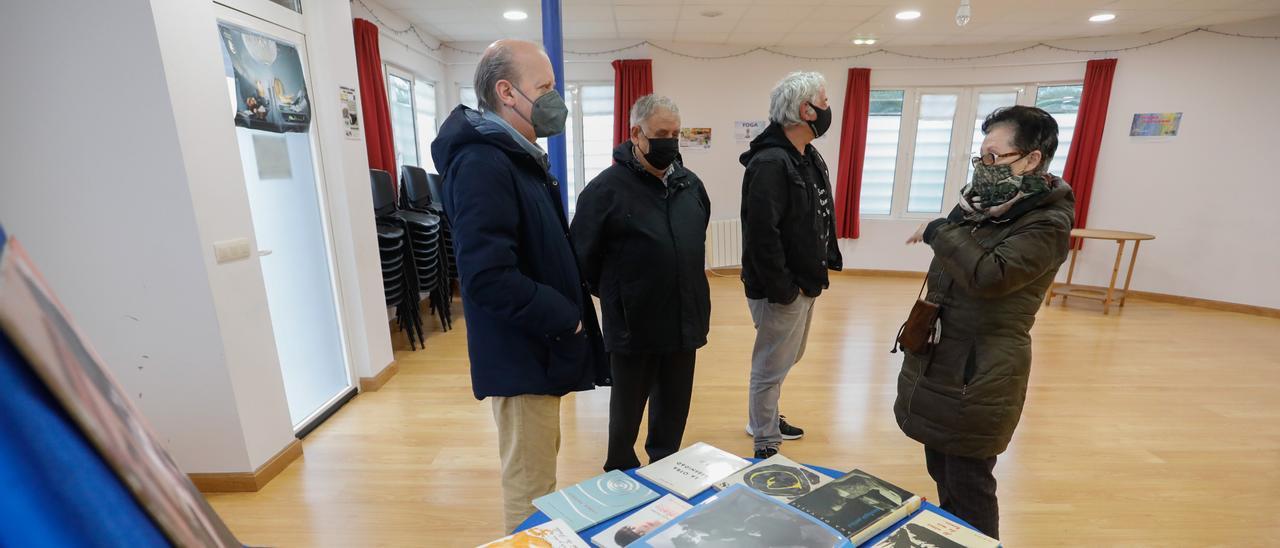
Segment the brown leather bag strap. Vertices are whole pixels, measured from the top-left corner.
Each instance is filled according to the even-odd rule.
[[[922,286],[918,295],[918,300],[923,298],[925,295],[925,290],[927,286],[928,278],[928,274],[926,271],[924,279],[922,282]]]

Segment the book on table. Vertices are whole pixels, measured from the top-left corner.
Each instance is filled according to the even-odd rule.
[[[737,483],[715,495],[681,515],[652,531],[629,546],[629,548],[659,548],[692,547],[774,548],[783,546],[791,548],[842,548],[854,546],[840,532],[809,515],[776,499]]]
[[[996,548],[1000,546],[999,541],[983,534],[933,511],[922,511],[889,534],[886,538],[875,544],[873,548]]]
[[[600,548],[621,548],[629,545],[654,529],[689,510],[692,506],[673,494],[667,494],[655,501],[594,536],[591,540],[592,544]]]
[[[748,466],[750,462],[703,442],[699,442],[638,470],[638,475],[674,493],[687,500],[692,498],[726,477]]]
[[[860,470],[855,470],[842,477],[832,481],[810,493],[794,500],[791,505],[819,519],[842,533],[856,545],[863,543],[919,509],[922,499],[910,492]]]
[[[546,548],[590,548],[565,521],[556,519],[549,522],[533,526],[508,536],[480,546],[477,548],[526,548],[535,546]]]
[[[623,472],[614,470],[582,482],[571,487],[534,499],[533,504],[550,518],[564,520],[574,531],[581,531],[658,498],[659,494]]]
[[[819,488],[833,479],[796,462],[780,454],[776,454],[731,475],[713,485],[716,489],[723,490],[734,484],[743,484],[756,490],[785,502],[790,502]]]

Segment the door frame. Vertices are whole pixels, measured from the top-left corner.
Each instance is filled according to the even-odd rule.
[[[333,299],[346,381],[346,385],[316,410],[299,422],[292,424],[295,434],[313,429],[318,418],[325,417],[350,398],[349,394],[356,386],[355,360],[351,350],[350,337],[346,315],[348,304],[344,298],[346,285],[337,264],[338,256],[333,234],[333,210],[324,169],[325,152],[319,138],[321,116],[316,116],[314,101],[308,139],[312,148],[312,165],[330,281],[330,290]],[[235,5],[243,5],[244,1],[230,0],[214,1],[216,21],[230,23],[289,43],[299,49],[304,81],[308,82],[310,93],[315,94],[314,80],[311,76],[311,60],[305,34],[254,14],[243,11]],[[278,8],[289,14],[299,15],[290,10],[265,1],[260,3]],[[229,124],[228,131],[235,131],[235,124]]]

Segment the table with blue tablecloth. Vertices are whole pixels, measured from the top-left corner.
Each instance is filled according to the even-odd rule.
[[[642,506],[584,530],[579,533],[580,537],[590,544],[590,538],[629,516],[645,506]],[[920,509],[902,520],[899,524],[908,520],[921,512],[930,511],[946,517],[960,524],[975,530],[972,526],[928,501],[924,501]],[[549,517],[539,510],[527,519],[517,527],[516,532],[550,521]],[[636,468],[625,472],[663,497],[669,491],[637,475]],[[709,488],[687,502],[696,505],[715,495],[718,491],[713,488]],[[834,478],[840,478],[847,474],[836,470],[819,466],[805,465],[819,472]],[[882,540],[898,527],[898,523],[890,527],[861,546],[872,546]],[[753,463],[760,459],[747,459]]]

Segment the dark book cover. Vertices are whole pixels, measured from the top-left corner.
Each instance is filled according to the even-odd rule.
[[[847,537],[854,537],[909,502],[916,495],[858,469],[848,474],[819,488],[815,491],[793,501],[791,505],[815,517],[839,531]]]

